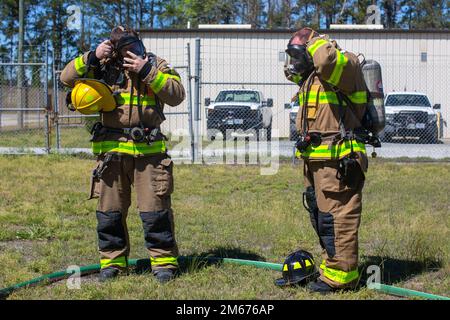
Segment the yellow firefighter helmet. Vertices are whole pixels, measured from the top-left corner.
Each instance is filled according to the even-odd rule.
[[[86,79],[83,78],[75,80],[75,85],[71,93],[71,103],[74,109],[83,114],[94,114],[100,112],[106,112],[113,111],[117,106],[115,98],[114,98],[112,89],[105,83],[99,80],[93,79]]]

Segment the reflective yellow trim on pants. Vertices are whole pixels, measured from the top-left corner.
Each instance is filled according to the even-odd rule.
[[[124,256],[119,257],[114,259],[101,259],[100,261],[100,265],[102,269],[111,266],[116,266],[123,267],[123,268],[127,267],[127,258]]]
[[[339,101],[335,92],[331,91],[323,91],[319,92],[319,96],[317,95],[317,91],[310,91],[308,95],[308,104],[314,104],[312,105],[323,104],[331,104],[338,105]],[[367,91],[357,91],[347,96],[352,103],[359,104],[363,104],[367,103]],[[302,106],[304,102],[304,95],[306,99],[306,94],[300,93],[299,96],[299,105]],[[345,101],[342,101],[344,106],[347,105]]]
[[[75,70],[79,76],[83,76],[86,73],[87,67],[83,60],[83,55],[77,57],[74,61]]]
[[[109,152],[113,152],[117,153],[128,154],[134,156],[154,154],[165,153],[167,149],[166,148],[165,142],[161,140],[162,141],[156,141],[149,145],[145,142],[136,142],[130,141],[126,142],[116,141],[101,141],[92,143],[92,149],[94,154],[96,155]]]
[[[329,144],[323,144],[316,147],[309,146],[305,152],[301,153],[297,150],[296,155],[297,157],[321,159],[340,159],[345,156],[351,153],[351,148],[350,141],[346,140],[341,143],[337,144],[327,145]],[[366,153],[365,144],[355,140],[351,140],[353,147],[353,152],[359,152]]]
[[[137,105],[138,103],[138,97],[134,95],[132,100],[131,97],[130,93],[121,93],[115,97],[116,100],[119,105],[132,105],[130,104]],[[141,106],[155,106],[156,102],[154,97],[145,96],[140,98],[140,102]]]
[[[340,270],[327,267],[324,260],[320,266],[320,267],[323,271],[323,275],[327,278],[338,283],[343,284],[347,284],[359,278],[359,273],[357,269],[352,271],[347,272]]]
[[[158,72],[155,78],[151,83],[150,86],[152,90],[156,93],[159,93],[163,87],[164,87],[167,82],[168,79],[171,78],[176,80],[181,81],[180,77],[178,77],[178,76],[166,73],[164,73],[158,70]]]
[[[151,265],[153,266],[157,266],[170,264],[173,265],[178,266],[178,262],[177,257],[161,257],[153,258],[155,257],[150,257]]]

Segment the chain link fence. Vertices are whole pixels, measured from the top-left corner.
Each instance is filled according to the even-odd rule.
[[[0,153],[7,153],[18,154],[31,152],[34,153],[47,153],[50,148],[50,143],[49,138],[50,134],[49,119],[49,95],[46,78],[47,78],[47,64],[43,63],[0,63]]]
[[[235,140],[242,136],[247,140],[257,139],[277,140],[279,155],[290,157],[296,151],[293,147],[298,137],[295,127],[295,121],[299,108],[296,94],[299,88],[285,79],[283,69],[285,54],[282,47],[275,49],[268,39],[261,40],[256,35],[252,40],[245,37],[220,41],[206,37],[200,40],[200,95],[199,102],[201,135],[205,141],[212,141],[216,139]],[[386,127],[380,134],[383,146],[375,150],[379,156],[390,158],[410,157],[414,158],[423,157],[441,159],[450,158],[450,142],[447,124],[449,106],[448,82],[442,82],[450,73],[450,55],[446,54],[429,55],[417,60],[417,55],[380,51],[364,58],[379,61],[382,68],[386,110]],[[344,49],[347,41],[338,42]],[[407,40],[397,39],[401,43]]]
[[[280,36],[273,40],[264,33],[232,36],[207,34],[199,38],[184,38],[180,36],[168,36],[163,33],[152,38],[144,38],[144,44],[151,51],[165,59],[179,72],[187,93],[185,101],[177,107],[165,106],[166,121],[162,125],[163,132],[169,137],[169,151],[173,157],[191,162],[199,163],[210,157],[218,159],[227,153],[250,155],[264,149],[279,156],[293,157],[296,138],[295,119],[299,109],[296,97],[298,87],[285,79],[283,71],[285,60],[284,46],[287,40]],[[365,58],[377,60],[382,68],[386,110],[386,128],[380,135],[382,147],[376,150],[379,156],[389,158],[409,157],[414,158],[423,157],[439,159],[450,158],[450,130],[447,122],[450,116],[448,77],[450,73],[450,55],[445,51],[421,54],[419,60],[417,55],[392,49],[392,47],[411,46],[418,40],[392,37],[385,49],[380,39],[376,48],[368,48],[364,41],[355,41],[356,36],[337,40],[341,47],[356,53],[366,53]],[[49,64],[36,62],[20,64],[7,62],[0,65],[0,152],[5,153],[91,152],[89,127],[98,120],[98,116],[86,116],[69,111],[65,105],[67,90],[59,80],[61,71],[53,69],[49,73]]]

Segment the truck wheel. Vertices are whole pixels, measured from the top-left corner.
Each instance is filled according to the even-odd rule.
[[[438,133],[438,129],[437,127],[435,128],[430,133],[430,135],[428,139],[429,139],[431,145],[432,144],[437,144],[439,141],[438,137],[439,131]]]
[[[390,134],[385,133],[380,136],[380,140],[383,142],[391,142],[392,140],[392,135]]]
[[[421,139],[423,142],[424,143],[432,144],[436,144],[439,142],[438,138],[438,134],[439,134],[437,126],[435,126],[429,130],[426,130],[421,137]]]

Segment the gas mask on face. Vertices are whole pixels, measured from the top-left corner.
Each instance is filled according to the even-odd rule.
[[[126,35],[121,37],[114,46],[113,54],[108,64],[105,66],[104,79],[109,85],[113,85],[117,84],[121,86],[125,85],[126,81],[123,73],[124,71],[123,65],[125,56],[127,56],[126,52],[129,51],[144,59],[146,56],[146,51],[144,46],[141,40],[137,37],[133,35]]]
[[[132,35],[128,35],[121,38],[120,39],[117,44],[115,48],[116,53],[119,61],[122,65],[124,62],[124,57],[126,56],[126,52],[129,51],[144,59],[146,56],[146,51],[144,46],[142,42],[138,37]]]
[[[309,54],[307,53],[305,45],[294,45],[288,44],[287,48],[285,51],[287,55],[286,58],[286,67],[289,73],[300,76],[303,79],[307,78],[314,68],[313,62]]]

